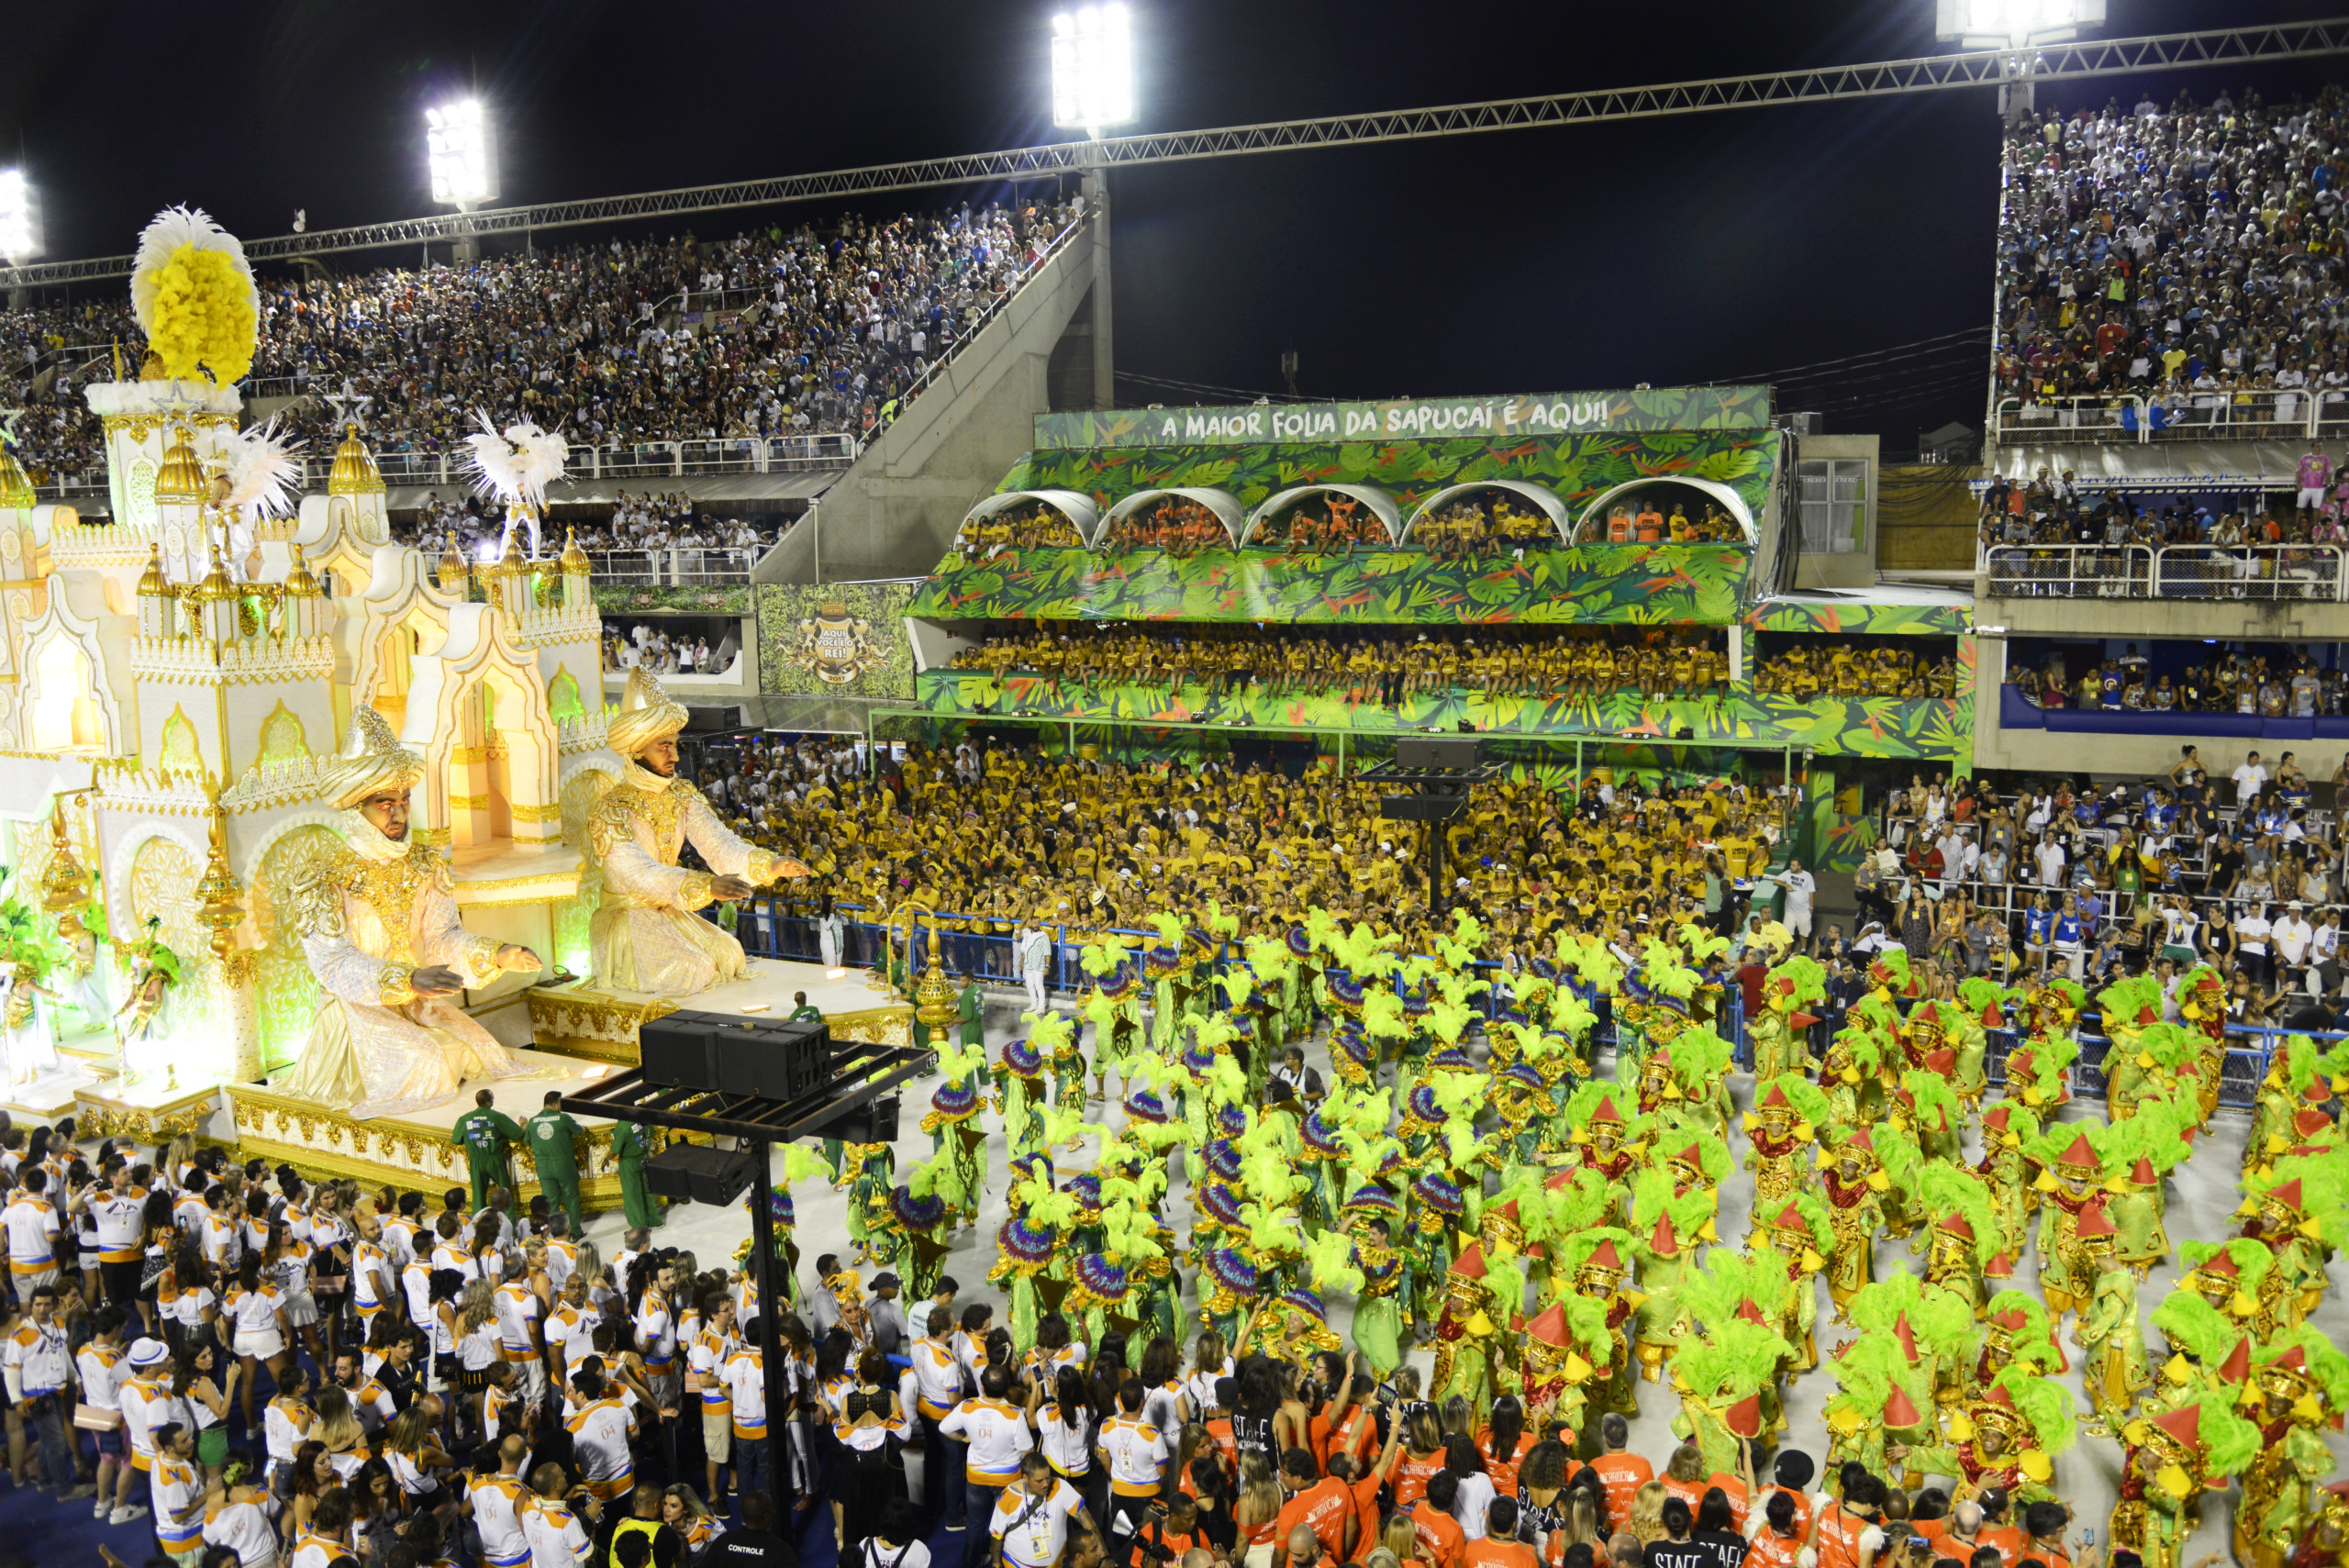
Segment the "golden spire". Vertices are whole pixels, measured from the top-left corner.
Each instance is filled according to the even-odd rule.
[[[13,508],[28,511],[38,504],[36,493],[28,478],[13,455],[4,448],[0,448],[0,509]]]
[[[199,603],[235,601],[239,595],[239,591],[225,572],[217,544],[209,545],[209,570],[197,587],[195,597]]]
[[[213,486],[195,453],[186,426],[175,426],[154,488],[157,504],[206,504],[213,498]]]
[[[442,591],[449,595],[462,597],[466,592],[468,578],[466,564],[457,546],[453,529],[444,533],[444,550],[439,563],[438,573]]]
[[[327,487],[328,495],[353,495],[364,494],[384,494],[386,487],[372,454],[359,438],[357,424],[346,425],[345,438],[336,450]]]
[[[165,576],[160,559],[160,546],[150,547],[150,560],[138,585],[137,592],[140,597],[175,597],[175,590]]]
[[[576,545],[574,529],[566,528],[566,545],[559,559],[560,567],[565,574],[585,574],[591,572],[591,564],[585,553]]]
[[[529,569],[519,546],[520,528],[509,527],[507,532],[504,555],[495,570],[500,576],[521,576]]]
[[[292,548],[292,564],[284,584],[284,596],[291,598],[316,598],[324,596],[318,581],[307,567],[302,547],[295,543]]]

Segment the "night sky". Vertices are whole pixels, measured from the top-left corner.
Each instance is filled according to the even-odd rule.
[[[1122,170],[1114,176],[1117,361],[1120,373],[1279,394],[1281,351],[1300,354],[1299,392],[1327,398],[1562,390],[1750,377],[1985,326],[1990,315],[1998,127],[1990,93],[1975,91]],[[1050,141],[1046,42],[1051,6],[909,0],[842,6],[296,0],[220,7],[136,3],[16,7],[0,61],[0,160],[20,157],[41,194],[46,257],[123,253],[159,206],[193,202],[243,235],[284,234],[299,206],[314,228],[425,213],[421,108],[475,84],[501,124],[504,203],[600,195]],[[1142,130],[1176,129],[1932,53],[1932,3],[1576,6],[1136,0]],[[1788,382],[1795,406],[1826,406],[1830,430],[1876,429],[1893,451],[1944,419],[1980,423],[1983,361],[1969,352],[1902,362],[1902,374],[1854,381],[1815,371]],[[2321,17],[2341,6],[2110,0],[2107,37]],[[2349,58],[2289,67],[2175,72],[2154,90],[2304,92],[2349,76]],[[2071,107],[2136,89],[2121,79],[2042,94]],[[1146,383],[1124,384],[1120,402],[1217,400]],[[875,198],[876,215],[950,199],[944,192]],[[730,235],[749,217],[711,214],[698,231]],[[334,259],[339,268],[415,260],[381,253]],[[840,210],[793,207],[785,223]]]

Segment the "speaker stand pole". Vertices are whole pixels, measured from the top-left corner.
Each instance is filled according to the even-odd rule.
[[[779,1330],[780,1315],[788,1306],[777,1285],[772,1212],[772,1144],[764,1140],[745,1140],[752,1157],[754,1173],[751,1202],[753,1273],[760,1307],[758,1341],[763,1376],[767,1422],[768,1467],[777,1530],[789,1538],[793,1495],[790,1438],[785,1411],[788,1396]]]

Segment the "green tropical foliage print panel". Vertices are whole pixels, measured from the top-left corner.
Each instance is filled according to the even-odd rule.
[[[1290,556],[1252,550],[1177,557],[1152,550],[1105,555],[1076,549],[1010,550],[969,565],[953,556],[921,587],[908,613],[928,618],[1183,620],[1192,621],[1447,625],[1484,623],[1725,623],[1736,618],[1750,562],[1746,550],[1717,545],[1600,545],[1480,562],[1441,561],[1406,550]]]
[[[1971,630],[1971,606],[1949,605],[1898,605],[1773,601],[1755,606],[1743,617],[1746,627],[1764,631],[1822,633],[1831,635],[1954,635]]]
[[[1972,696],[1951,699],[1807,699],[1783,695],[1737,695],[1681,700],[1651,700],[1628,690],[1598,698],[1490,697],[1460,692],[1410,698],[1399,708],[1350,701],[1341,694],[1278,694],[1261,684],[1221,695],[1196,685],[1175,694],[1162,686],[1091,689],[1063,684],[1057,692],[1041,678],[1013,675],[999,684],[985,674],[947,670],[918,676],[918,701],[932,714],[961,717],[1017,716],[1076,721],[1114,719],[1148,726],[1188,725],[1390,735],[1470,725],[1479,733],[1497,736],[1583,735],[1617,740],[1671,737],[1687,728],[1693,739],[1812,748],[1823,753],[1949,762],[1972,755]]]
[[[1672,431],[1531,437],[1504,442],[1471,438],[1211,445],[1102,447],[1030,451],[1019,460],[998,485],[997,492],[1065,489],[1091,495],[1103,510],[1139,490],[1182,487],[1221,488],[1252,509],[1280,490],[1316,484],[1357,483],[1375,485],[1395,495],[1406,518],[1429,495],[1450,485],[1502,478],[1542,484],[1572,504],[1575,512],[1608,489],[1644,479],[1682,477],[1711,480],[1733,489],[1752,517],[1761,517],[1777,450],[1775,437],[1765,431]]]
[[[902,581],[867,584],[759,584],[755,591],[762,691],[779,694],[905,699],[914,696],[912,651],[905,622],[912,585]]]
[[[725,586],[650,586],[600,585],[591,590],[598,612],[607,615],[630,613],[685,613],[740,616],[751,614],[751,588],[746,584]]]

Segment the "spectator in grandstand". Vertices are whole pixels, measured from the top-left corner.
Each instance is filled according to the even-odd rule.
[[[367,396],[368,441],[379,455],[455,451],[482,407],[501,425],[524,417],[618,454],[642,443],[742,441],[814,432],[871,433],[1041,257],[1052,238],[1074,219],[1074,206],[1048,204],[958,209],[877,223],[850,217],[836,232],[775,228],[727,239],[617,240],[485,258],[459,267],[389,268],[349,277],[263,278],[261,342],[247,395],[295,395],[284,417],[315,452],[330,451],[340,432],[323,395],[345,385]],[[144,344],[127,309],[95,303],[0,313],[0,398],[31,411],[21,434],[37,484],[75,475],[102,477],[98,422],[79,395],[90,382],[113,377],[111,345],[121,344],[125,373],[136,375]]]
[[[2268,106],[2256,93],[2203,108],[2182,92],[2168,111],[2123,113],[2116,100],[2099,111],[2030,117],[2011,128],[2005,153],[2009,175],[1998,235],[1998,380],[2022,421],[2121,426],[2123,404],[2143,396],[2154,422],[2226,423],[2247,433],[2283,433],[2305,422],[2312,395],[2320,408],[2339,405],[2346,394],[2339,298],[2343,235],[2334,121],[2343,102],[2340,88],[2328,88],[2313,102]]]

